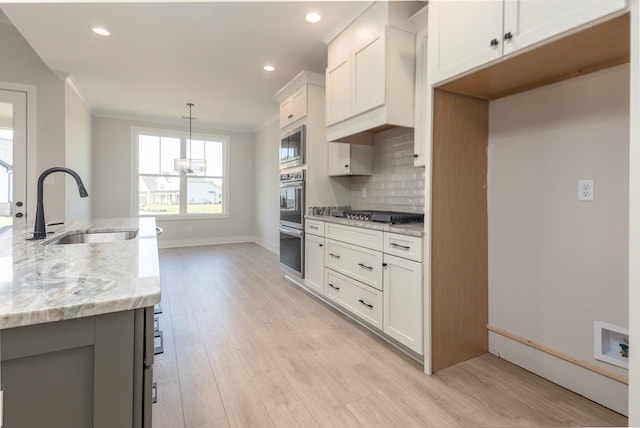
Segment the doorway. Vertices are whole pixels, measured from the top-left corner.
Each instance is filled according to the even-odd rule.
[[[17,224],[22,224],[26,223],[27,202],[27,93],[23,91],[0,89],[0,233]]]

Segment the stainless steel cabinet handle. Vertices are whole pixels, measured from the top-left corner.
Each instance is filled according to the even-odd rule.
[[[373,270],[373,267],[365,265],[361,263],[358,263],[358,265],[362,268],[370,271]]]
[[[411,248],[410,246],[406,246],[394,243],[390,243],[390,245],[396,248],[407,249],[407,250]]]
[[[373,305],[366,303],[363,299],[359,299],[358,301],[365,306],[370,307],[368,308],[373,308]]]
[[[330,253],[329,256],[339,259],[340,259],[340,256],[338,255],[336,255],[332,253]]]
[[[318,227],[317,226],[309,225],[308,227],[311,229],[318,230]]]
[[[340,287],[338,287],[330,283],[327,284],[332,288],[336,290],[340,290]]]

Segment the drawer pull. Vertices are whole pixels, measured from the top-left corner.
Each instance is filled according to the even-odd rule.
[[[311,229],[318,230],[319,228],[317,226],[309,225],[308,227]]]
[[[374,306],[365,302],[363,299],[359,299],[358,301],[365,306],[367,306],[369,308],[373,308]]]
[[[408,250],[412,247],[408,246],[402,245],[395,243],[391,242],[390,245],[395,248],[406,249],[404,250]]]
[[[318,243],[319,247],[323,247],[323,244],[319,244]]]
[[[340,256],[338,255],[336,255],[332,253],[331,253],[328,255],[337,259],[340,259]]]
[[[330,283],[327,284],[332,288],[336,290],[340,290],[340,287],[338,287]]]
[[[383,268],[384,267],[387,267],[389,265],[386,263],[382,263]]]
[[[364,269],[371,271],[373,270],[373,267],[362,264],[363,263],[358,263],[359,266]]]

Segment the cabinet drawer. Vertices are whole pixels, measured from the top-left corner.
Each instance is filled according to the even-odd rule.
[[[327,222],[325,225],[325,237],[352,244],[357,245],[378,251],[382,251],[383,245],[383,233],[379,231],[357,227],[343,225]]]
[[[382,329],[382,303],[383,299],[382,292],[367,286],[341,274],[325,268],[325,296],[327,297],[352,313],[378,329]]]
[[[381,252],[368,249],[337,241],[327,239],[325,243],[325,266],[382,291],[382,254]]]
[[[309,219],[305,219],[305,233],[325,237],[325,222]]]
[[[392,233],[384,232],[384,253],[390,254],[419,262],[423,262],[423,242],[422,238]]]

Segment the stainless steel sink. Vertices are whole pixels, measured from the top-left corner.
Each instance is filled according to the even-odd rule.
[[[71,244],[94,243],[104,243],[128,240],[136,238],[138,231],[133,229],[132,231],[114,231],[76,232],[64,235],[47,243],[47,245],[64,245]]]

